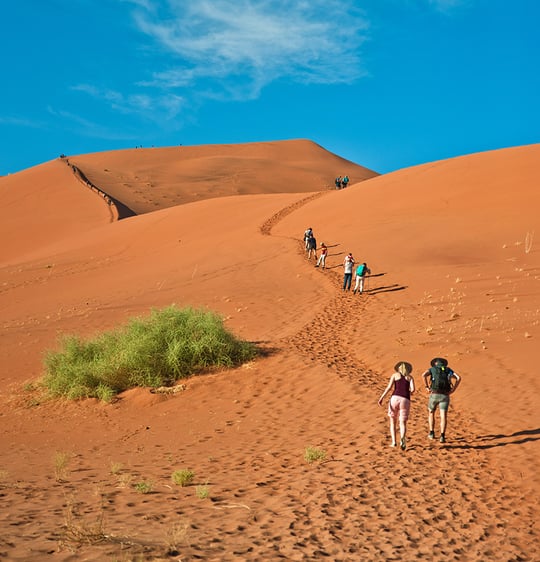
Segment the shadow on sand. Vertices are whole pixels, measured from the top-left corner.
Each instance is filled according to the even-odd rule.
[[[521,445],[530,442],[534,442],[540,440],[540,428],[536,429],[524,430],[507,435],[503,434],[497,434],[478,436],[473,440],[476,442],[459,444],[460,441],[468,441],[464,438],[460,438],[456,439],[456,444],[450,444],[445,448],[454,449],[475,449],[482,450],[511,445]]]
[[[399,291],[403,290],[407,288],[406,286],[402,286],[398,284],[392,284],[392,285],[369,288],[366,288],[363,292],[372,295],[374,295],[386,292],[390,292]]]

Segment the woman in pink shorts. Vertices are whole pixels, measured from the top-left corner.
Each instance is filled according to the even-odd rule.
[[[409,416],[410,406],[410,397],[415,389],[414,380],[410,373],[412,372],[412,364],[400,360],[394,367],[395,371],[391,376],[388,385],[377,402],[381,406],[385,397],[391,390],[393,391],[388,405],[388,414],[390,422],[391,447],[396,447],[396,420],[399,416],[400,432],[400,446],[403,451],[406,447],[406,424]]]

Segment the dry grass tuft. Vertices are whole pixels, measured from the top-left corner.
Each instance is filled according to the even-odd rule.
[[[78,510],[77,503],[73,497],[69,497],[64,513],[64,523],[63,542],[78,545],[87,545],[96,544],[112,538],[105,533],[104,524],[104,510],[103,501],[101,501],[98,511],[94,516],[90,517],[81,515]]]
[[[110,472],[112,475],[116,475],[120,474],[123,469],[123,464],[119,462],[110,461]]]
[[[182,521],[177,521],[167,530],[166,537],[166,542],[168,553],[168,555],[173,556],[179,554],[179,551],[182,546],[188,543],[188,537],[189,523]]]
[[[533,245],[534,231],[532,232],[527,232],[525,240],[525,253],[529,254],[531,250]]]
[[[71,461],[71,454],[64,452],[60,452],[56,451],[54,455],[53,459],[55,478],[57,482],[64,482],[69,475],[69,465]]]

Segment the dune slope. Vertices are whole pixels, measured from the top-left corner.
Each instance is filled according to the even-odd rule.
[[[103,198],[89,189],[85,189],[66,165],[57,160],[0,179],[0,235],[3,241],[0,251],[0,264],[17,261],[23,261],[37,249],[58,242],[62,243],[79,234],[88,232],[95,226],[109,223],[113,218],[110,207],[103,204]]]
[[[68,160],[82,169],[90,180],[112,196],[123,202],[139,214],[198,200],[228,196],[262,193],[305,193],[333,188],[335,176],[348,174],[352,181],[358,182],[376,176],[375,172],[346,160],[307,140],[294,140],[230,145],[179,146],[166,148],[134,149],[73,156]]]
[[[536,560],[539,554],[538,511],[538,385],[533,368],[539,331],[540,254],[534,237],[538,230],[538,144],[428,164],[360,182],[343,191],[310,189],[310,193],[262,193],[202,200],[111,223],[104,220],[15,262],[2,262],[0,377],[2,415],[0,553],[7,559],[101,560],[118,556],[126,559],[289,560]],[[236,333],[261,345],[266,355],[239,369],[186,380],[184,391],[172,396],[139,389],[128,391],[114,404],[46,402],[26,383],[40,376],[42,352],[63,332],[97,333],[129,318],[172,303],[217,309]],[[445,355],[464,381],[452,399],[447,444],[427,441],[426,400],[419,375],[436,355]],[[386,412],[376,403],[398,358],[412,362],[418,390],[413,399],[406,451],[389,448]],[[349,251],[372,268],[365,295],[341,292],[343,256]],[[329,246],[328,268],[322,272],[306,259],[300,239],[307,225]],[[181,489],[171,483],[171,473],[184,467],[196,472],[196,485]],[[326,450],[326,462],[309,464],[302,456],[309,445]],[[137,169],[136,149],[124,162],[124,170]],[[149,494],[140,493],[142,481],[152,486]],[[173,172],[162,181],[172,186]],[[61,471],[58,458],[68,459]]]

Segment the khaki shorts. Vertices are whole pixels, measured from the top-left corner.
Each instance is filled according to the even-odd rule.
[[[429,397],[428,402],[428,407],[429,411],[433,412],[437,407],[441,410],[448,410],[450,401],[449,395],[443,394],[432,393]]]

